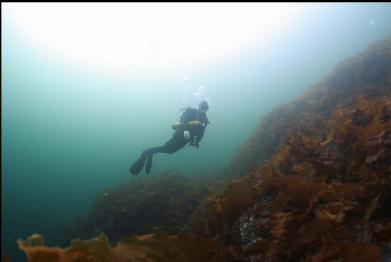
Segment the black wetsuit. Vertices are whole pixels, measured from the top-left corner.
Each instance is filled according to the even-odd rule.
[[[154,147],[144,150],[141,155],[139,159],[131,166],[130,171],[132,174],[137,175],[142,169],[144,165],[145,160],[148,159],[145,170],[146,170],[146,174],[150,172],[152,164],[152,158],[153,154],[158,153],[166,153],[171,154],[177,151],[182,148],[187,144],[190,143],[190,145],[198,147],[199,143],[202,139],[204,135],[205,129],[209,122],[205,112],[199,110],[194,108],[188,107],[182,115],[180,119],[180,126],[174,133],[170,140],[166,142],[163,146]],[[187,123],[190,121],[194,121],[197,120],[202,124],[198,125],[189,126]],[[184,138],[184,132],[185,130],[189,131],[190,135],[189,139]]]

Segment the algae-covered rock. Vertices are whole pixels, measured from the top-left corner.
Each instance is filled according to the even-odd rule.
[[[110,241],[116,242],[122,237],[135,234],[140,235],[146,234],[157,230],[161,230],[171,234],[175,234],[180,232],[194,209],[210,190],[213,183],[213,178],[201,177],[193,177],[185,176],[175,172],[168,172],[153,176],[145,176],[121,184],[115,187],[107,189],[97,195],[88,213],[85,217],[75,221],[68,229],[68,239],[81,237],[86,238],[90,238],[102,232],[109,236]]]
[[[245,175],[258,166],[268,160],[274,155],[290,136],[300,133],[323,139],[329,132],[328,122],[332,114],[340,112],[358,103],[358,97],[364,97],[363,102],[373,98],[380,101],[378,107],[386,107],[390,102],[387,98],[390,92],[391,78],[391,36],[375,43],[363,52],[336,65],[326,77],[307,91],[304,95],[292,101],[273,110],[263,118],[258,126],[236,154],[231,163],[232,172],[238,175]],[[352,114],[351,120],[358,126],[367,125],[374,117],[367,112],[365,106],[361,110],[348,112]],[[379,117],[384,120],[390,119],[390,112],[385,109]]]
[[[300,98],[274,111],[263,119],[261,124],[248,141],[239,151],[232,164],[235,174],[242,175],[218,194],[205,200],[192,215],[188,223],[189,228],[198,234],[216,239],[235,260],[244,261],[377,261],[386,255],[391,238],[390,226],[391,222],[391,137],[391,39],[385,39],[362,53],[340,64],[323,80]]]

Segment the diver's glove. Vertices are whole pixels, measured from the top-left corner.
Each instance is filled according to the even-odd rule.
[[[185,140],[189,140],[190,138],[190,132],[188,130],[184,130],[183,136]]]

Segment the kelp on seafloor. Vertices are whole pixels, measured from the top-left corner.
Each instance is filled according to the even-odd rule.
[[[359,55],[341,64],[318,86],[299,99],[275,111],[264,120],[258,131],[250,139],[247,147],[242,147],[232,165],[248,175],[237,179],[218,195],[205,201],[196,209],[188,223],[189,230],[217,240],[231,255],[232,259],[243,261],[378,261],[391,247],[391,161],[391,39],[387,39]],[[260,145],[269,142],[265,153]],[[256,163],[261,158],[262,166]],[[246,157],[251,151],[251,158]],[[267,159],[267,154],[274,155]],[[249,161],[240,162],[242,158]]]
[[[83,240],[79,239],[73,240],[68,248],[48,247],[44,245],[44,238],[40,235],[33,235],[26,240],[18,240],[19,248],[23,250],[27,256],[30,262],[59,262],[82,261],[120,262],[131,261],[143,261],[147,262],[160,261],[179,261],[183,262],[216,261],[222,257],[222,253],[218,254],[218,248],[214,242],[201,237],[181,234],[177,235],[169,235],[163,232],[156,232],[156,233],[140,236],[132,236],[123,238],[112,248],[106,235],[102,233],[97,237],[89,240]]]

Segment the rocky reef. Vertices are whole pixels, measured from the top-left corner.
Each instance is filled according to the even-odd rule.
[[[299,98],[273,111],[265,117],[232,161],[229,173],[232,177],[208,175],[201,178],[189,178],[170,172],[154,177],[149,177],[106,190],[97,196],[87,216],[75,222],[69,231],[72,238],[88,238],[99,236],[86,242],[75,240],[68,249],[44,247],[42,236],[34,236],[27,241],[19,241],[19,245],[32,261],[59,261],[71,253],[72,259],[85,256],[77,247],[84,246],[91,258],[100,257],[101,261],[150,261],[248,261],[387,261],[391,256],[391,39],[387,38],[371,46],[363,52],[337,65],[330,74]],[[53,252],[59,254],[57,260],[38,259],[38,249],[49,256]],[[100,245],[105,254],[97,254],[96,245]],[[118,242],[111,247],[106,235],[113,243]]]
[[[112,188],[108,188],[97,195],[86,216],[79,218],[72,223],[67,230],[67,239],[78,238],[82,238],[86,239],[97,236],[102,232],[107,235],[112,243],[116,243],[119,239],[133,234],[142,235],[150,233],[158,230],[173,234],[181,232],[190,215],[203,198],[211,191],[215,177],[189,177],[173,171],[169,171],[153,176],[147,176],[139,177],[135,180],[126,182]]]
[[[285,105],[275,109],[263,118],[248,140],[241,146],[231,164],[232,171],[239,175],[245,175],[276,154],[287,138],[301,132],[311,136],[323,138],[329,134],[329,120],[338,112],[342,112],[346,109],[353,108],[355,103],[365,103],[367,98],[379,99],[380,106],[386,107],[385,100],[390,91],[390,73],[391,61],[390,54],[391,50],[389,37],[372,45],[365,51],[339,64],[322,80],[307,91],[304,95]],[[355,116],[351,118],[357,126],[364,126],[370,123],[370,116],[366,110],[365,106],[361,106],[361,111],[354,112]],[[390,117],[385,110],[383,117],[387,119]]]
[[[337,66],[333,72],[299,99],[274,111],[263,120],[261,125],[242,148],[232,163],[233,169],[242,176],[226,187],[224,191],[215,197],[204,201],[193,214],[188,225],[193,232],[215,239],[225,247],[233,259],[243,261],[377,261],[386,255],[391,245],[391,122],[391,40],[387,39],[372,46],[361,54]]]

